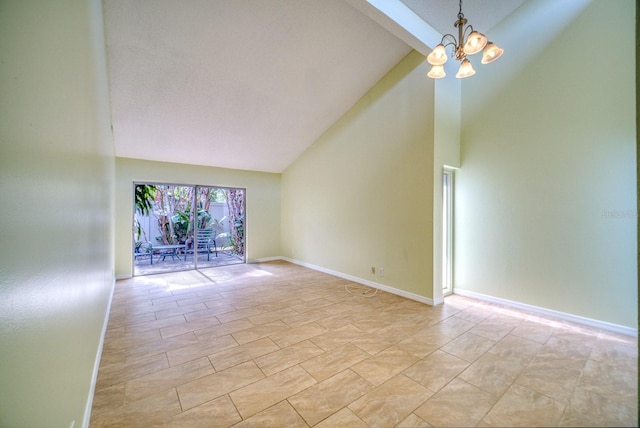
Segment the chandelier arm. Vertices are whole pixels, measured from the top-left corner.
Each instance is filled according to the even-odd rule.
[[[474,30],[471,24],[470,24],[466,26],[463,31],[463,39],[466,39]],[[462,39],[459,43],[464,44]],[[467,30],[470,30],[468,34],[467,35]]]
[[[445,34],[442,38],[440,43],[444,45],[445,47],[453,44],[454,48],[457,46],[457,41],[455,37],[451,34]],[[447,39],[447,38],[449,38],[448,42]],[[447,41],[446,43],[444,42]]]

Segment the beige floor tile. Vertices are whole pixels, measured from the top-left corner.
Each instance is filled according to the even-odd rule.
[[[501,396],[511,385],[525,369],[525,365],[519,361],[502,358],[494,354],[487,353],[481,356],[457,377],[497,397]]]
[[[444,335],[453,338],[457,337],[474,327],[477,324],[474,322],[468,321],[464,319],[453,316],[446,319],[438,323],[433,326],[433,331]]]
[[[178,315],[183,315],[188,313],[206,309],[205,303],[200,302],[200,303],[188,305],[189,306],[177,306],[173,308],[160,310],[161,311],[155,311],[156,318],[159,319],[174,317]]]
[[[322,309],[318,309],[314,310],[301,313],[297,313],[289,315],[282,318],[282,321],[293,327],[298,327],[303,326],[310,323],[316,323],[326,318],[329,314]]]
[[[92,415],[104,412],[113,412],[121,408],[125,405],[125,384],[123,381],[122,383],[102,388],[97,385],[92,405]]]
[[[570,340],[560,337],[552,336],[547,341],[538,354],[539,357],[548,358],[563,359],[586,360],[591,353],[592,347],[585,343],[574,340]]]
[[[242,420],[235,407],[231,401],[228,395],[224,395],[171,417],[158,427],[177,427],[200,428],[219,428],[228,427],[237,423]]]
[[[315,426],[315,428],[334,428],[338,427],[343,428],[366,428],[370,427],[348,408],[343,408],[343,409],[335,413]]]
[[[103,349],[100,361],[100,369],[105,368],[111,366],[116,366],[125,365],[127,357],[125,349],[115,349],[117,350],[109,349]],[[154,353],[149,355],[156,354]]]
[[[91,426],[224,427],[237,426],[364,427],[418,427],[451,425],[502,426],[529,425],[570,426],[631,426],[637,423],[637,339],[453,295],[446,297],[444,304],[433,307],[379,290],[372,299],[350,294],[344,286],[359,288],[359,284],[281,261],[134,278],[116,283],[93,402]]]
[[[285,369],[304,362],[325,352],[312,342],[308,340],[300,342],[285,348],[260,357],[255,358],[254,361],[267,376],[269,376]]]
[[[247,318],[253,316],[264,313],[264,310],[258,307],[251,307],[253,308],[248,308],[234,311],[220,314],[216,315],[216,319],[217,317],[221,323],[227,323],[229,322]]]
[[[208,358],[204,357],[203,358],[161,370],[127,381],[126,385],[125,394],[127,400],[136,400],[153,394],[164,389],[170,389],[193,380],[209,375],[215,372]]]
[[[213,399],[229,393],[264,378],[262,371],[252,362],[247,362],[213,374],[200,378],[177,387],[177,390],[183,410],[193,408]]]
[[[265,410],[234,426],[234,428],[251,428],[255,427],[276,428],[286,427],[297,428],[308,428],[308,426],[301,417],[291,406],[287,401],[283,401]]]
[[[582,388],[577,388],[572,397],[559,423],[560,426],[581,427],[629,427],[638,426],[638,411],[637,406],[633,406],[625,405],[589,391]]]
[[[123,364],[119,364],[108,366],[101,366],[99,372],[98,381],[101,386],[109,386],[121,383],[133,378],[140,377],[153,372],[164,369],[169,367],[169,363],[165,354],[159,354],[148,357],[142,357],[138,359],[133,359]]]
[[[205,341],[198,341],[195,343],[179,348],[170,350],[166,354],[170,364],[173,366],[182,364],[186,362],[194,360],[211,355],[221,351],[233,348],[238,346],[237,342],[229,335],[218,337]]]
[[[406,418],[397,425],[396,424],[396,428],[420,428],[433,427],[425,421],[414,413],[412,413]]]
[[[198,330],[195,333],[199,341],[204,342],[213,338],[231,334],[248,328],[256,326],[247,319],[241,319],[243,320],[238,320]]]
[[[395,345],[402,340],[403,336],[399,336],[397,330],[390,331],[381,329],[374,332],[363,335],[361,337],[354,339],[351,343],[371,355],[376,354],[390,347]]]
[[[513,335],[525,338],[532,341],[542,344],[546,343],[551,336],[554,330],[547,325],[530,321],[525,321],[514,328],[511,332]]]
[[[637,371],[630,371],[596,361],[588,360],[584,368],[582,375],[578,384],[580,388],[584,389],[608,398],[615,401],[631,406],[638,404],[638,382]]]
[[[174,350],[197,344],[198,340],[193,332],[189,332],[184,334],[143,344],[132,349],[127,349],[127,359],[139,359],[145,356],[151,356],[156,354],[170,352]]]
[[[602,337],[597,340],[592,349],[589,359],[611,366],[615,366],[627,371],[638,372],[638,346],[637,339],[629,340],[629,338]]]
[[[474,426],[479,423],[496,402],[497,398],[490,394],[460,379],[454,379],[417,409],[414,413],[433,426],[460,427]]]
[[[515,320],[504,317],[489,317],[478,324],[469,330],[470,333],[480,336],[495,342],[499,341],[513,330],[518,323]]]
[[[159,329],[156,329],[143,332],[125,332],[123,327],[123,332],[116,337],[112,337],[115,335],[110,335],[107,350],[121,349],[129,349],[149,343],[157,341],[162,339]]]
[[[377,386],[403,371],[418,360],[416,356],[398,347],[393,347],[383,351],[352,366],[351,369],[372,384]]]
[[[189,332],[195,332],[199,330],[209,328],[214,326],[220,324],[220,323],[216,317],[211,317],[207,318],[200,318],[181,324],[177,324],[170,326],[162,328],[160,331],[163,338],[174,336],[182,334]]]
[[[140,332],[165,328],[186,323],[186,320],[182,314],[177,316],[161,319],[156,319],[149,321],[143,322],[128,326],[124,329],[129,333],[134,332]]]
[[[291,329],[287,324],[279,320],[278,320],[258,325],[250,328],[235,332],[231,334],[239,344],[243,344],[267,337],[273,335],[284,334]]]
[[[320,381],[324,380],[369,357],[370,355],[351,344],[347,344],[335,349],[330,352],[326,352],[305,362],[300,364],[303,368],[313,376],[316,380]]]
[[[245,419],[281,401],[317,383],[315,379],[299,366],[295,366],[278,373],[230,393],[230,396],[244,420]]]
[[[143,399],[128,403],[114,412],[103,412],[91,417],[91,427],[99,428],[102,427],[108,428],[115,427],[133,427],[142,425],[149,426],[157,425],[177,414],[181,412],[181,409],[175,389],[163,391]]]
[[[234,347],[208,355],[215,369],[219,371],[253,359],[272,352],[279,350],[280,348],[268,338],[265,338]]]
[[[138,315],[127,316],[125,311],[122,312],[124,319],[118,320],[113,318],[113,314],[110,314],[109,325],[123,325],[126,327],[134,326],[139,323],[142,323],[156,320],[155,313],[151,312],[146,313]]]
[[[473,362],[495,345],[495,342],[467,331],[442,347],[441,350],[469,362]]]
[[[350,324],[348,324],[319,335],[312,338],[311,341],[321,348],[326,351],[340,346],[350,342],[366,334],[365,332]]]
[[[465,308],[455,315],[458,318],[464,319],[471,322],[475,323],[479,323],[485,320],[491,316],[494,312],[491,308],[484,305],[470,305]]]
[[[470,365],[470,363],[445,352],[438,350],[418,362],[404,371],[404,374],[434,392],[439,390]]]
[[[306,324],[288,329],[288,330],[271,335],[270,338],[279,346],[283,348],[308,339],[318,336],[327,332],[325,328],[314,322],[312,323]]]
[[[489,348],[488,353],[496,355],[501,358],[519,361],[525,364],[531,361],[538,353],[542,346],[541,344],[535,341],[522,337],[513,334],[509,334],[503,338],[490,349]]]
[[[423,328],[418,332],[398,343],[397,347],[411,353],[419,358],[423,358],[449,342],[452,340],[450,337],[437,333],[431,331]]]
[[[582,373],[581,368],[584,364],[582,360],[563,360],[535,358],[516,380],[516,383],[538,392],[559,401],[563,403],[567,403]]]
[[[371,389],[372,385],[360,376],[352,371],[348,369],[317,384],[312,386],[288,399],[289,402],[304,419],[311,427],[349,404],[363,395]]]
[[[347,407],[371,427],[389,427],[394,426],[403,420],[425,401],[430,397],[433,393],[426,388],[405,376],[400,374],[374,389]]]
[[[261,305],[261,308],[267,312],[257,315],[248,317],[249,321],[258,326],[259,325],[265,324],[280,320],[280,321],[284,318],[292,315],[297,313],[288,307],[282,308],[275,310],[268,310],[269,306],[267,305]]]
[[[566,406],[550,398],[525,387],[518,385],[513,385],[502,397],[489,412],[483,421],[493,426],[500,427],[507,427],[557,426]]]

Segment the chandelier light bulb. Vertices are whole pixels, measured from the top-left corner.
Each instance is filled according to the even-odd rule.
[[[442,78],[446,76],[443,65],[433,65],[430,71],[428,72],[427,76],[431,78],[437,79]]]
[[[483,34],[476,31],[472,31],[467,40],[465,44],[463,49],[466,54],[471,55],[476,53],[480,51],[484,48],[487,43],[487,38]]]
[[[489,41],[483,52],[483,56],[481,62],[483,64],[488,64],[496,60],[502,56],[504,50],[493,43]]]
[[[444,45],[441,43],[435,47],[431,53],[427,56],[427,60],[430,64],[435,66],[444,64],[448,59]]]
[[[462,62],[458,72],[457,71],[456,77],[459,78],[464,78],[472,76],[476,73],[468,59],[465,58]]]

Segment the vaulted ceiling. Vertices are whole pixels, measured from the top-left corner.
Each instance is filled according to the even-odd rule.
[[[382,1],[409,12],[434,35],[455,31],[453,24],[459,11],[457,0],[287,0],[104,0],[105,26],[116,156],[122,157],[271,172],[282,172],[379,80],[414,48],[425,54],[425,45],[373,5]],[[485,32],[519,6],[524,0],[476,0],[463,5],[463,12],[475,28]]]

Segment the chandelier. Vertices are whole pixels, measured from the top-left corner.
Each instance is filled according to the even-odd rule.
[[[483,50],[481,64],[488,64],[498,59],[503,53],[503,49],[488,40],[485,35],[479,32],[475,31],[471,25],[464,26],[469,22],[464,17],[462,10],[462,0],[460,0],[458,18],[454,25],[458,30],[458,40],[453,34],[445,34],[442,38],[440,42],[427,57],[427,61],[433,66],[427,75],[432,78],[436,79],[445,77],[445,73],[443,65],[447,60],[446,46],[453,46],[452,57],[461,62],[460,67],[456,75],[457,78],[465,78],[474,75],[475,71],[466,55],[473,55]]]

